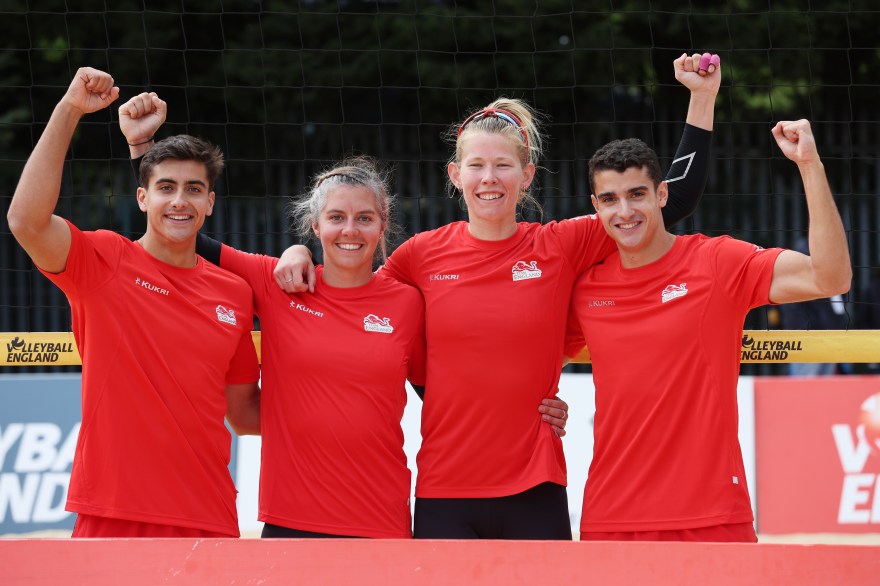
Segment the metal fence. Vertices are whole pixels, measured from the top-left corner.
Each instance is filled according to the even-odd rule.
[[[681,233],[697,231],[712,235],[727,234],[766,246],[792,246],[796,238],[806,234],[808,216],[797,168],[781,156],[770,135],[768,123],[717,123],[709,183],[697,212],[674,229]],[[848,232],[855,276],[847,304],[850,327],[857,327],[862,295],[872,276],[880,270],[880,242],[876,230],[880,216],[880,165],[876,156],[880,124],[814,123],[814,132]],[[289,196],[303,192],[310,175],[331,160],[289,161],[257,161],[231,160],[218,189],[218,205],[204,228],[211,235],[242,250],[276,255],[298,239],[290,234],[285,209]],[[543,222],[590,213],[587,162],[594,148],[617,136],[641,136],[656,147],[666,165],[672,157],[681,129],[681,123],[646,123],[595,125],[589,152],[580,152],[574,141],[555,140],[539,175],[540,189],[537,194],[543,206]],[[97,162],[80,160],[68,164],[58,212],[84,229],[110,228],[135,238],[144,230],[144,220],[134,201],[135,178],[127,159]],[[404,135],[384,134],[383,159],[392,162],[395,191],[400,199],[396,217],[407,235],[466,218],[459,200],[445,196],[445,151],[428,152]],[[31,262],[10,235],[4,216],[0,239],[0,331],[62,331],[70,329],[69,309],[63,295],[34,269]],[[765,308],[750,313],[746,328],[765,329],[775,324]],[[14,188],[13,177],[4,182],[2,198],[8,202]],[[754,373],[772,372],[764,365],[751,365]],[[539,219],[535,211],[528,211],[525,219]]]

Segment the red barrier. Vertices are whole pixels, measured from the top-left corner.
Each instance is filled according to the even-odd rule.
[[[716,586],[780,585],[877,584],[880,573],[880,547],[819,545],[566,542],[350,540],[171,539],[167,540],[0,540],[0,584],[7,586],[47,584],[62,586],[144,585],[297,584],[419,585],[444,584],[540,585],[611,584],[618,586],[702,584]]]

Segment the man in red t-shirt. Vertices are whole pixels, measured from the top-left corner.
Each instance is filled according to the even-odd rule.
[[[190,136],[173,136],[152,146],[142,162],[137,202],[147,218],[147,232],[135,242],[109,231],[84,232],[55,214],[65,155],[81,116],[109,106],[120,94],[109,74],[90,68],[80,68],[57,106],[24,169],[7,215],[11,231],[41,271],[66,294],[71,306],[73,332],[83,360],[82,417],[66,508],[78,514],[74,537],[237,537],[236,492],[228,470],[232,442],[223,417],[245,411],[244,402],[255,400],[259,368],[251,338],[253,303],[250,289],[242,279],[218,269],[195,254],[195,237],[214,204],[213,185],[224,165],[218,148]],[[243,432],[258,433],[258,423],[235,417]],[[132,148],[150,146],[153,137],[142,137]]]
[[[599,150],[590,161],[591,199],[604,228],[617,244],[617,252],[584,274],[576,284],[572,301],[572,318],[582,331],[593,362],[596,393],[594,451],[585,490],[580,539],[627,540],[756,541],[737,429],[736,391],[743,321],[749,309],[770,303],[789,303],[847,292],[852,275],[845,234],[808,121],[779,122],[771,131],[784,155],[797,164],[804,186],[810,215],[809,256],[791,250],[767,249],[727,237],[675,236],[665,230],[661,214],[668,192],[654,151],[636,139],[611,142]],[[573,331],[565,351],[573,356],[581,345]]]

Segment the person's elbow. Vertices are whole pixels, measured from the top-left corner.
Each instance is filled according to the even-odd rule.
[[[33,231],[33,223],[28,221],[24,214],[13,202],[7,212],[7,221],[11,234],[21,243],[22,238],[26,238],[28,231]]]
[[[52,238],[55,234],[52,230],[52,218],[51,214],[45,217],[34,214],[27,206],[18,206],[14,199],[7,212],[7,221],[10,232],[22,246],[27,247],[33,244],[38,243],[48,238]]]
[[[847,266],[847,271],[845,276],[840,278],[836,284],[835,291],[828,296],[838,295],[842,295],[847,293],[851,290],[852,280],[853,275],[851,267]]]
[[[850,291],[852,282],[853,274],[852,268],[849,262],[841,263],[834,273],[824,278],[818,283],[823,297],[829,297],[846,294]]]

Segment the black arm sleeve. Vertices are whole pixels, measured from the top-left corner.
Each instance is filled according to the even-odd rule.
[[[198,232],[196,240],[196,253],[212,264],[220,266],[221,247],[222,243],[206,235],[202,232]]]
[[[681,140],[665,179],[669,189],[669,197],[666,205],[662,210],[665,225],[669,227],[686,218],[694,212],[703,194],[708,178],[712,132],[686,124]]]
[[[425,386],[416,385],[411,383],[411,385],[414,390],[421,400],[424,401]]]
[[[196,241],[196,253],[212,264],[219,266],[220,264],[221,247],[222,243],[208,236],[199,231]],[[135,175],[136,181],[140,176],[140,165],[143,157],[139,157],[131,159],[132,169]]]

